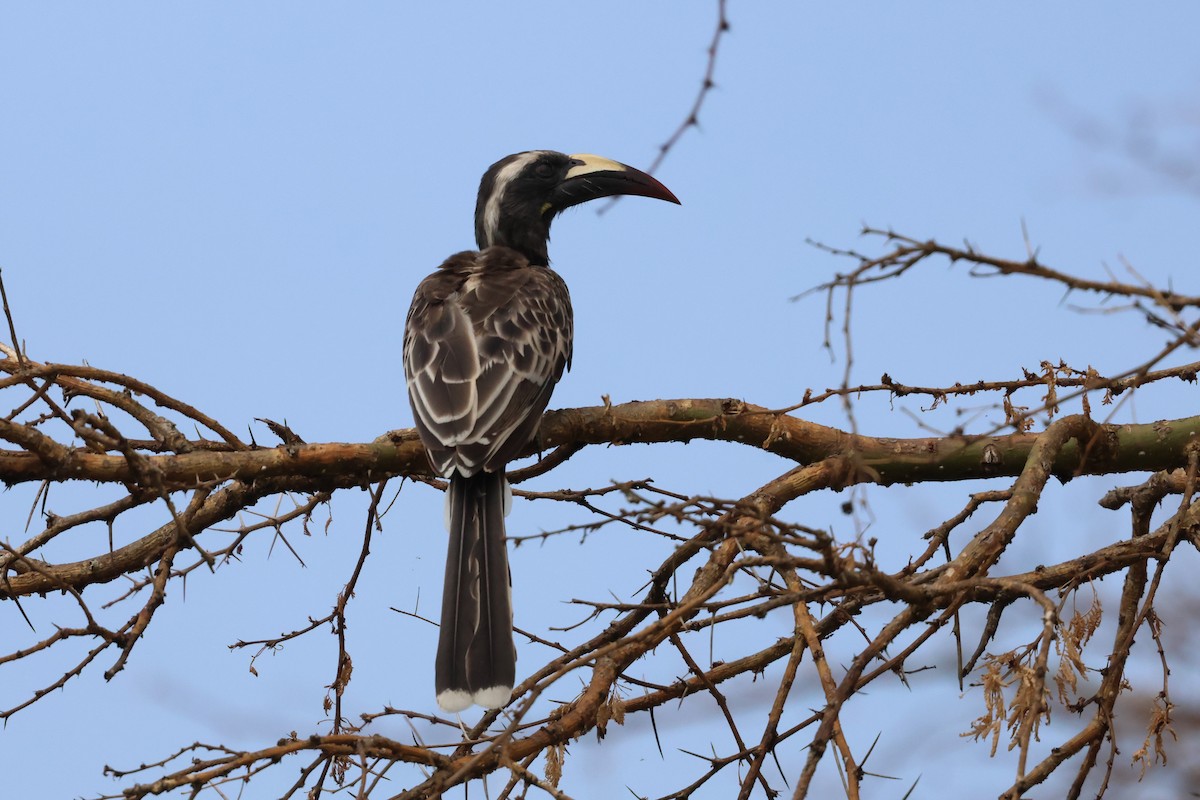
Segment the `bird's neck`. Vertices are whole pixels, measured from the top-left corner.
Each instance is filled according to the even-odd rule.
[[[527,221],[518,224],[512,220],[502,220],[490,231],[477,230],[477,243],[481,250],[491,246],[503,246],[517,251],[526,257],[532,265],[548,266],[548,261],[549,220],[538,219],[534,224]]]

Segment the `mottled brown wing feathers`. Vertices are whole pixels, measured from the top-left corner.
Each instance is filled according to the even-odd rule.
[[[418,286],[406,324],[404,356],[410,398],[417,426],[435,469],[444,476],[456,471],[468,476],[482,469],[498,471],[530,441],[553,388],[571,359],[572,316],[568,290],[559,276],[547,267],[533,266],[515,250],[493,246],[483,251],[456,254]]]

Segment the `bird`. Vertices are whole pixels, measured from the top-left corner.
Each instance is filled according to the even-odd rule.
[[[457,713],[474,705],[497,709],[510,702],[516,670],[511,589],[504,520],[511,506],[511,490],[505,475],[505,466],[531,446],[555,385],[572,363],[573,312],[566,282],[549,266],[548,245],[551,222],[561,211],[591,200],[618,195],[638,195],[680,204],[674,194],[650,174],[597,155],[534,150],[509,155],[489,167],[480,181],[475,213],[476,250],[455,253],[418,284],[404,326],[403,359],[408,395],[416,427],[434,473],[448,480],[444,515],[449,537],[435,674],[436,703],[446,712]]]

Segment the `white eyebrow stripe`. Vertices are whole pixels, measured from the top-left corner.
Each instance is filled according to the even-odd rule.
[[[479,243],[481,247],[488,247],[494,241],[500,215],[501,200],[512,180],[531,163],[541,156],[546,151],[529,151],[520,155],[498,172],[490,195],[485,206],[484,215],[484,241]]]

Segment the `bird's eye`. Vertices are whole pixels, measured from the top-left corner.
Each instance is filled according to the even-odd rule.
[[[534,168],[534,172],[537,177],[543,179],[549,179],[555,176],[557,171],[554,166],[546,162],[540,162],[535,164]]]

